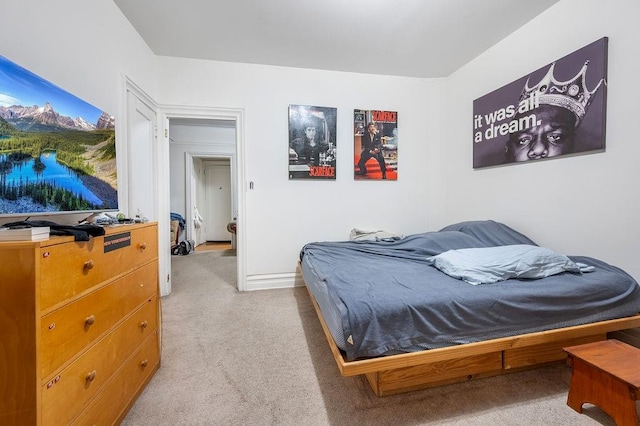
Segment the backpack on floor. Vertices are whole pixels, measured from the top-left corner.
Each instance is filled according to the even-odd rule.
[[[187,255],[193,251],[194,251],[195,242],[192,240],[183,240],[178,244],[173,247],[172,248],[171,254],[174,255]]]

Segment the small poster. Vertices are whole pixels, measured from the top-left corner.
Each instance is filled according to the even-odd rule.
[[[604,37],[513,82],[473,101],[473,167],[477,168],[547,159],[590,152],[602,152],[605,148],[606,94],[607,76],[607,37]]]
[[[313,179],[336,180],[336,122],[337,108],[299,105],[289,105],[289,179]]]
[[[354,180],[397,180],[398,164],[398,131],[397,112],[378,110],[354,110]]]

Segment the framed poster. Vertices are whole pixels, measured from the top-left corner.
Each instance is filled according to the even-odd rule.
[[[397,112],[378,110],[363,110],[355,109],[354,114],[354,180],[397,180],[398,164],[398,131]]]
[[[299,105],[289,105],[289,179],[313,179],[336,180],[336,120],[337,108]]]
[[[602,152],[605,148],[607,59],[608,38],[604,37],[495,91],[475,100],[473,104],[473,167],[478,168],[546,159],[592,152]]]

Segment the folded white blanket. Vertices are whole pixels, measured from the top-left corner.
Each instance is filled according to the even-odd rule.
[[[390,241],[402,239],[404,235],[395,234],[385,231],[381,230],[375,231],[367,231],[354,228],[350,231],[350,235],[349,240],[354,241]]]

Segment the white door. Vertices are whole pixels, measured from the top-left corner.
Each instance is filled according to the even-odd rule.
[[[138,215],[153,220],[157,220],[156,203],[155,195],[158,191],[156,180],[156,160],[156,152],[154,148],[156,136],[156,112],[129,90],[128,95],[128,122],[129,126],[128,149],[128,176],[129,182],[128,191],[128,211],[124,213],[132,218]]]
[[[126,117],[125,121],[126,141],[126,197],[127,203],[123,213],[130,217],[141,216],[158,223],[158,264],[160,295],[165,296],[171,292],[170,244],[169,237],[169,214],[168,179],[165,181],[159,171],[169,170],[168,153],[168,120],[162,114],[159,122],[156,103],[132,82],[126,78]],[[164,127],[159,139],[157,129],[158,125]]]
[[[205,166],[203,160],[200,158],[192,158],[192,175],[185,178],[191,179],[191,185],[187,187],[189,188],[192,194],[191,200],[194,208],[191,210],[187,204],[187,211],[193,210],[193,223],[194,227],[192,236],[196,246],[205,242],[206,242],[204,230],[204,219],[203,215],[206,208],[205,201]],[[200,226],[197,226],[196,221],[196,216],[199,216]]]
[[[206,207],[204,221],[205,239],[208,241],[230,241],[232,235],[227,231],[226,227],[231,219],[231,186],[230,165],[226,164],[212,164],[205,167],[205,191]]]

